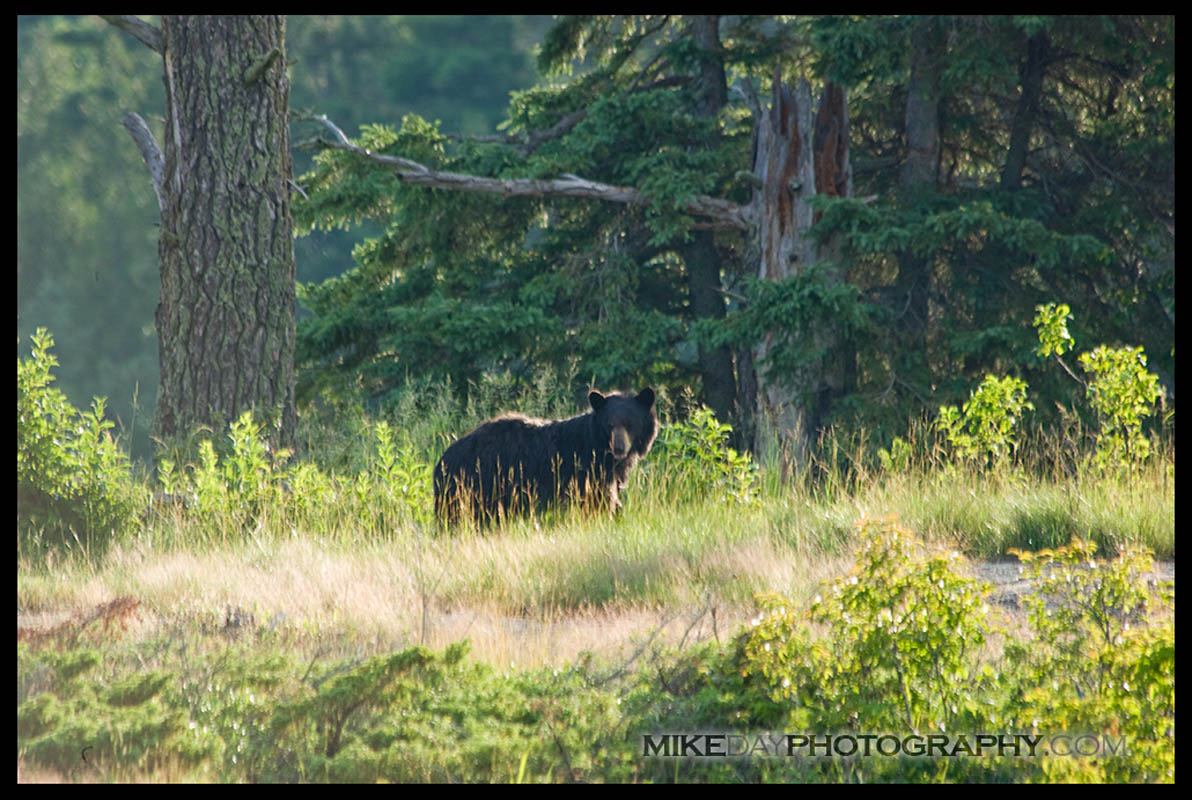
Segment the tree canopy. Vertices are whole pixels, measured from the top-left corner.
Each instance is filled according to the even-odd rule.
[[[548,367],[583,384],[692,386],[702,400],[718,371],[731,370],[739,388],[750,365],[742,349],[766,334],[815,320],[833,330],[847,382],[822,421],[878,424],[894,432],[908,417],[964,395],[990,370],[1026,375],[1056,403],[1073,395],[1035,356],[1034,307],[1059,298],[1074,308],[1082,342],[1142,343],[1174,395],[1174,20],[1166,17],[727,17],[715,19],[716,46],[700,40],[696,19],[664,16],[562,17],[544,39],[538,66],[550,78],[513,96],[501,136],[461,137],[416,115],[361,128],[358,147],[441,172],[503,180],[578,179],[637,190],[641,202],[610,202],[551,193],[517,197],[423,188],[386,165],[337,148],[319,155],[296,214],[310,228],[346,227],[367,219],[384,227],[353,250],[355,266],[341,277],[301,289],[302,302],[314,313],[299,329],[299,358],[304,392],[350,385],[381,398],[415,376],[448,377],[461,392],[487,370],[526,375]],[[831,280],[811,265],[781,283],[751,275],[750,239],[692,207],[696,197],[746,203],[756,122],[750,91],[801,77],[846,88],[855,179],[853,197],[817,196],[814,239],[834,242]],[[713,228],[721,309],[700,308],[692,275],[699,261],[691,242]],[[811,336],[792,336],[755,367],[779,378],[818,355]],[[719,101],[708,115],[707,64],[721,64]],[[716,347],[729,347],[734,357],[714,365],[702,355]]]

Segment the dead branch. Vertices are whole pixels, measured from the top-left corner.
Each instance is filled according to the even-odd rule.
[[[123,120],[123,125],[136,144],[149,170],[153,185],[158,201],[159,211],[164,210],[163,191],[164,167],[164,157],[152,133],[144,119],[134,112],[127,112]]]
[[[163,50],[161,29],[132,15],[99,15],[102,19],[132,35],[151,49],[160,54]]]
[[[641,192],[633,188],[613,186],[583,179],[574,175],[566,175],[556,179],[501,179],[434,170],[412,160],[373,152],[352,143],[340,129],[324,116],[314,118],[334,134],[335,140],[318,139],[320,146],[349,151],[374,163],[392,168],[402,182],[410,185],[453,190],[497,194],[507,197],[544,196],[587,198],[632,205],[646,205],[650,202]],[[685,213],[708,219],[716,227],[747,230],[749,226],[745,210],[737,204],[716,197],[698,196],[688,200],[682,209]]]

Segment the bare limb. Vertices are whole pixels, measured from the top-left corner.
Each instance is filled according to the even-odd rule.
[[[554,196],[596,199],[631,205],[646,205],[650,201],[639,191],[632,188],[614,186],[586,180],[574,175],[566,175],[556,179],[502,179],[433,170],[413,160],[371,152],[352,143],[337,126],[322,115],[316,119],[333,133],[335,141],[319,140],[322,146],[351,152],[370,161],[392,168],[403,183],[424,187],[497,194],[507,197],[532,196]],[[744,208],[732,202],[710,196],[697,196],[688,200],[683,209],[685,213],[709,219],[715,227],[749,230]]]
[[[151,49],[160,54],[163,49],[161,29],[133,15],[99,15],[102,19],[132,35]]]
[[[289,184],[305,199],[309,202],[309,197],[301,186],[291,179],[288,179]]]
[[[360,147],[352,143],[339,127],[328,119],[325,114],[314,118],[331,131],[336,138],[336,142],[328,142],[323,139],[324,144],[337,149],[343,149],[353,152],[377,163],[398,167],[418,173],[427,174],[430,170],[417,162],[403,158],[378,154]],[[402,179],[406,179],[403,174]]]
[[[149,170],[153,185],[158,201],[159,211],[164,210],[163,190],[164,170],[164,158],[161,150],[152,133],[144,119],[134,112],[127,112],[123,120],[123,125],[136,144]]]

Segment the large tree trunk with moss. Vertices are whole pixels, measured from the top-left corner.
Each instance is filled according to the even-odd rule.
[[[753,101],[756,122],[754,173],[757,180],[751,205],[757,225],[758,277],[766,281],[781,281],[803,274],[814,265],[821,265],[821,280],[836,286],[845,280],[832,244],[819,244],[807,235],[817,218],[808,201],[817,194],[844,196],[851,195],[851,168],[848,156],[848,115],[844,89],[829,84],[821,96],[814,120],[811,87],[802,79],[793,91],[775,74],[769,109]],[[754,350],[753,359],[757,367],[757,431],[754,450],[759,453],[777,450],[784,463],[806,463],[809,445],[822,427],[833,403],[843,395],[849,375],[847,343],[842,340],[838,326],[809,310],[799,318],[782,321],[781,326],[768,331]],[[781,338],[794,343],[809,354],[800,366],[779,372],[766,359]]]
[[[204,425],[218,430],[247,410],[272,423],[278,444],[291,445],[296,421],[294,400],[295,272],[290,195],[292,168],[289,141],[284,16],[178,16],[162,17],[161,46],[165,74],[166,106],[159,248],[161,295],[156,317],[160,348],[161,380],[154,424],[155,435],[168,444]]]

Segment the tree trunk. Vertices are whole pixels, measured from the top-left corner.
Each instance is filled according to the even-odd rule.
[[[904,202],[912,203],[917,195],[937,190],[941,154],[939,77],[945,43],[937,18],[924,16],[915,21],[911,34],[912,55],[904,122],[905,152],[899,175],[899,194]],[[927,356],[931,260],[908,249],[899,255],[899,267],[890,302],[891,310],[895,315],[900,363],[892,363],[892,368],[905,370],[900,378],[924,389],[932,383]]]
[[[758,226],[758,275],[762,280],[780,281],[802,274],[812,265],[836,256],[830,244],[822,247],[806,235],[816,219],[808,200],[817,193],[839,196],[851,195],[851,168],[848,157],[848,118],[844,90],[831,84],[823,90],[813,129],[811,87],[805,79],[792,92],[775,72],[770,108],[757,110],[754,174],[759,180],[751,204]],[[769,331],[755,349],[753,361],[757,367],[757,435],[754,446],[758,453],[776,450],[785,463],[806,463],[810,441],[819,432],[831,407],[844,390],[848,375],[847,348],[834,324],[810,319],[792,321],[784,334],[802,342],[821,355],[786,375],[774,375],[764,362],[780,331]],[[822,277],[832,286],[843,282],[843,274],[837,260]]]
[[[1050,43],[1046,32],[1041,31],[1028,38],[1026,57],[1020,67],[1020,77],[1021,95],[1015,111],[1010,134],[1010,142],[1000,182],[1003,189],[1016,189],[1020,187],[1042,90],[1043,80],[1050,60]]]
[[[689,299],[693,318],[723,320],[726,314],[721,275],[721,259],[716,249],[712,230],[693,231],[691,242],[683,248],[683,257],[687,267]],[[688,33],[700,48],[700,64],[692,90],[695,95],[695,116],[705,119],[715,119],[727,102],[727,89],[721,44],[719,38],[719,17],[715,15],[694,16],[689,22]],[[702,382],[704,399],[721,421],[735,420],[734,405],[737,391],[731,350],[726,346],[711,348],[700,346],[697,364]]]
[[[931,16],[917,19],[911,34],[912,57],[905,116],[905,130],[906,148],[899,174],[900,188],[904,190],[920,186],[935,186],[938,176],[941,151],[939,117],[939,72],[943,41],[937,20]]]
[[[272,438],[280,445],[291,446],[296,425],[293,355],[295,339],[295,268],[290,201],[292,170],[289,140],[284,16],[178,16],[162,17],[162,42],[166,95],[166,118],[160,244],[161,295],[156,317],[160,348],[161,382],[154,423],[154,435],[168,444],[204,425],[218,431],[250,408],[257,420],[268,419],[277,432]]]

